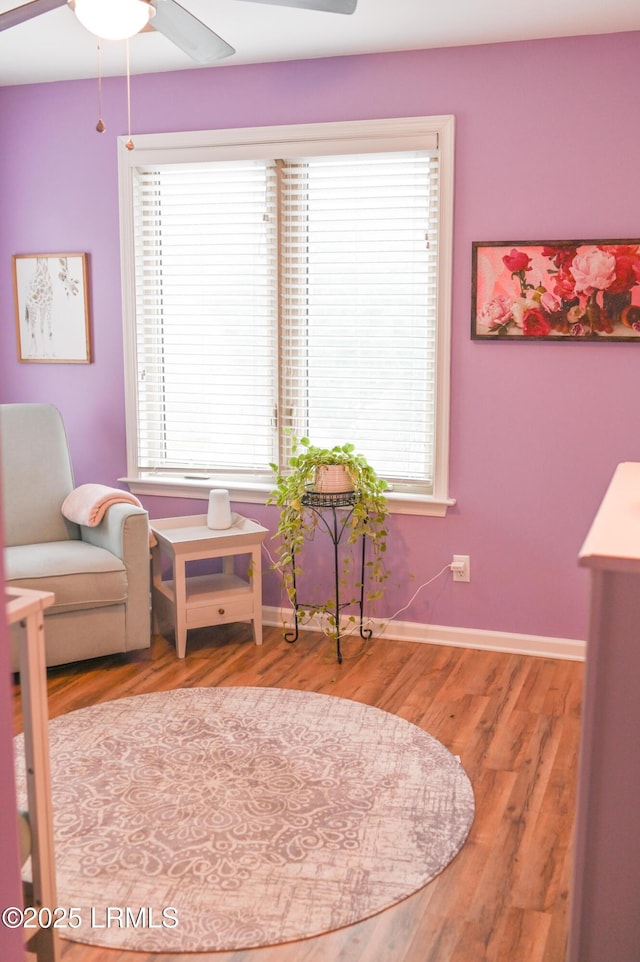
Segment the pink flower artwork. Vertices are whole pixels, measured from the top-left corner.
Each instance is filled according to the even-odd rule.
[[[472,339],[509,340],[640,341],[640,240],[615,241],[473,242]]]

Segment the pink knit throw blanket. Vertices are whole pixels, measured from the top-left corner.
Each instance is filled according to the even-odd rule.
[[[137,497],[129,492],[101,484],[89,483],[78,486],[65,498],[61,509],[64,516],[69,520],[80,525],[92,527],[99,525],[108,510],[113,504],[126,503],[141,507],[141,503]],[[150,531],[150,542],[153,546],[156,542],[155,537]]]

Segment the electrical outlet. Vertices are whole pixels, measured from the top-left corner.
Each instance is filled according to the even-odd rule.
[[[451,567],[454,582],[470,582],[470,556],[454,555]]]

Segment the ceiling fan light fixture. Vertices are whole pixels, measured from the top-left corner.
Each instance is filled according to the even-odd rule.
[[[103,39],[116,40],[123,40],[132,37],[144,29],[155,10],[147,0],[75,0],[74,5],[75,14],[82,25],[93,34]]]

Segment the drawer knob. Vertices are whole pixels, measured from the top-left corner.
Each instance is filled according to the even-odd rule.
[[[219,608],[218,611],[219,615],[224,615],[225,613],[225,609],[223,608]]]

